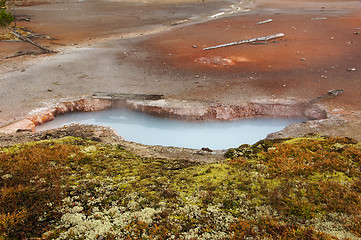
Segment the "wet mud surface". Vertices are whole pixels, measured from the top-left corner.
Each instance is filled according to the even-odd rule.
[[[95,92],[112,92],[154,94],[161,94],[170,99],[239,105],[258,100],[266,101],[280,99],[305,102],[310,101],[334,89],[345,90],[341,95],[318,102],[328,110],[330,121],[334,118],[341,119],[346,126],[331,133],[338,134],[349,133],[357,139],[361,139],[361,134],[358,126],[360,122],[361,58],[361,1],[301,1],[297,2],[279,1],[258,1],[237,6],[238,12],[215,19],[208,17],[218,13],[229,13],[235,9],[231,1],[159,3],[125,2],[104,2],[86,1],[32,6],[17,9],[17,14],[26,17],[31,17],[31,21],[20,23],[27,29],[53,38],[50,39],[35,39],[36,42],[58,51],[58,53],[38,56],[26,56],[0,61],[0,122],[1,126],[23,118],[29,114],[51,106],[59,102],[88,98]],[[205,47],[263,36],[283,32],[285,37],[258,44],[246,44],[204,51]],[[36,48],[28,44],[19,42],[0,42],[1,57]],[[256,24],[267,19],[273,19],[270,23]]]

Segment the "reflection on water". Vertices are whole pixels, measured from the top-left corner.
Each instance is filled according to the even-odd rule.
[[[303,119],[280,119],[262,118],[244,119],[235,121],[225,122],[208,121],[206,122],[190,122],[178,120],[165,119],[152,116],[143,113],[135,112],[123,109],[111,109],[103,111],[75,113],[67,114],[57,117],[52,121],[37,127],[36,130],[41,131],[75,123],[102,125],[109,126],[115,129],[119,135],[126,140],[151,145],[173,146],[200,149],[198,148],[207,147],[213,149],[225,149],[238,146],[245,143],[252,144],[266,137],[269,133],[281,130],[287,125],[303,121]]]

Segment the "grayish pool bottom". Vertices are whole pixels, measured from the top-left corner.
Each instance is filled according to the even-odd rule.
[[[205,147],[215,150],[226,149],[238,146],[245,143],[252,144],[264,138],[270,133],[281,130],[288,125],[306,120],[301,118],[295,119],[255,118],[224,122],[217,121],[193,122],[170,119],[165,119],[152,116],[144,113],[131,111],[124,109],[109,109],[103,111],[91,112],[71,113],[56,117],[55,120],[36,127],[36,131],[41,131],[59,127],[73,123],[90,124],[109,126],[116,130],[116,132],[126,140],[149,145],[156,145],[182,147],[197,149]]]

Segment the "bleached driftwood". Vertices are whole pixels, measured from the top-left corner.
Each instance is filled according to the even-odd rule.
[[[269,35],[261,37],[239,41],[223,44],[209,47],[203,48],[203,50],[207,50],[230,46],[242,44],[255,42],[262,41],[266,41],[282,37],[284,36],[284,33],[279,33],[277,34]]]
[[[257,26],[258,25],[271,22],[274,21],[272,19],[268,19],[263,21],[257,22]]]
[[[327,20],[327,17],[320,17],[318,18],[313,18],[310,20]]]
[[[215,14],[209,17],[211,18],[215,18],[225,15],[225,12],[222,12]]]
[[[11,32],[12,34],[23,41],[27,42],[39,48],[45,52],[47,53],[51,53],[54,51],[52,51],[33,42],[33,41],[17,32],[15,30]]]

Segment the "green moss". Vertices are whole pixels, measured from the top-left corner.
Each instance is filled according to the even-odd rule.
[[[327,172],[326,173],[320,172],[316,172],[311,176],[309,178],[310,181],[316,183],[320,181],[329,180],[335,181],[341,184],[348,184],[352,183],[355,179],[356,178],[350,178],[346,173],[342,172],[336,172],[336,171],[331,173]]]
[[[13,216],[13,223],[5,226],[6,232],[5,239],[17,237],[20,231],[27,231],[26,237],[40,237],[46,228],[50,231],[44,239],[54,239],[62,232],[68,238],[98,238],[102,236],[126,238],[126,236],[146,236],[153,238],[165,239],[173,235],[177,238],[195,237],[200,238],[206,233],[214,239],[231,239],[236,236],[244,238],[266,238],[264,237],[295,239],[304,236],[312,236],[316,239],[334,239],[327,233],[333,233],[332,229],[322,228],[323,233],[314,229],[312,223],[332,220],[341,230],[355,236],[361,236],[360,219],[361,191],[359,187],[361,180],[361,152],[358,144],[347,138],[314,137],[283,140],[261,141],[253,145],[242,145],[224,162],[204,164],[181,160],[158,159],[141,157],[127,151],[118,145],[104,144],[83,139],[70,137],[0,148],[1,172],[0,185],[8,187],[13,183],[25,197],[29,194],[27,188],[19,188],[20,184],[38,179],[45,180],[58,191],[58,196],[46,210],[59,217],[39,222],[45,211],[39,210],[36,217],[26,218],[16,214],[23,209],[31,210],[19,200],[13,209],[0,208],[0,217]],[[99,236],[90,237],[95,226],[92,219],[102,221],[102,230],[97,229]],[[36,190],[40,193],[46,189],[47,184],[40,184]],[[40,176],[38,172],[51,172],[56,168],[56,174]],[[12,176],[29,176],[22,182]],[[29,226],[34,226],[33,230],[23,230],[26,221]],[[114,235],[111,230],[105,230],[108,225],[118,233]],[[41,206],[43,199],[38,197],[35,201]],[[77,216],[84,216],[77,222],[71,222]],[[78,232],[81,226],[85,228],[87,232]],[[333,213],[343,217],[332,219]],[[0,200],[10,196],[2,194]],[[56,177],[62,181],[55,181]]]
[[[287,144],[291,144],[289,145],[297,144],[301,143],[305,141],[309,141],[310,140],[310,138],[305,137],[299,137],[301,138],[296,138],[287,140],[282,143]],[[325,140],[321,137],[314,137],[312,138],[311,139],[314,140],[319,141],[323,141]]]

